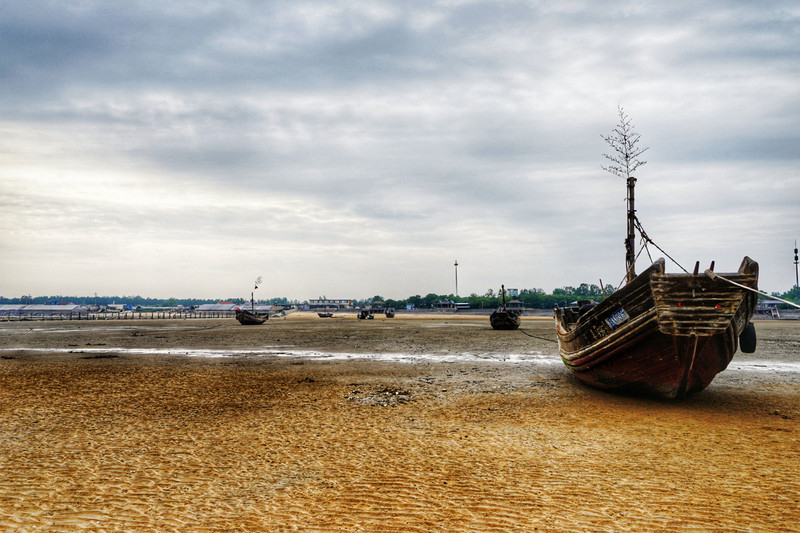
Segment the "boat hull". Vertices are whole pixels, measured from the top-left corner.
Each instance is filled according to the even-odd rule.
[[[249,311],[241,309],[237,309],[235,312],[235,317],[240,324],[245,325],[258,325],[262,324],[268,320],[269,316],[268,314],[264,315],[259,315]]]
[[[520,324],[520,317],[515,311],[495,310],[490,316],[490,323],[493,329],[498,330],[513,330],[518,328]]]
[[[577,378],[589,385],[600,388],[649,394],[677,400],[707,387],[718,373],[726,369],[737,349],[739,337],[747,326],[755,310],[757,295],[720,280],[713,280],[702,274],[664,274],[664,259],[658,261],[626,286],[595,306],[582,309],[555,309],[560,357]],[[758,264],[746,257],[738,272],[723,276],[753,289],[757,288]]]

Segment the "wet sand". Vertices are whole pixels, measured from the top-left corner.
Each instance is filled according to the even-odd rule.
[[[491,331],[487,318],[447,316],[366,320],[295,315],[246,328],[231,320],[47,322],[0,322],[0,531],[413,531],[800,531],[800,370],[800,322],[757,321],[759,344],[755,354],[737,354],[732,365],[706,390],[678,403],[609,394],[580,385],[558,360],[552,321],[524,319],[521,331]]]

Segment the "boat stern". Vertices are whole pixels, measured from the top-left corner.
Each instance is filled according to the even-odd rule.
[[[667,274],[653,275],[651,284],[653,297],[657,313],[659,330],[665,334],[684,337],[693,336],[707,336],[723,334],[733,325],[734,334],[737,338],[749,322],[755,310],[758,296],[747,288],[757,289],[758,275],[758,264],[745,256],[738,272],[724,274],[724,278],[732,280],[743,287],[740,287],[717,278],[713,279],[704,273],[699,273],[699,262],[695,267],[693,274]]]

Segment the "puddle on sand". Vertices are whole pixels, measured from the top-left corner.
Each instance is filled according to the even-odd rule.
[[[82,354],[113,353],[123,355],[157,355],[214,358],[243,356],[258,357],[287,357],[334,360],[361,359],[394,362],[467,362],[478,361],[501,362],[523,362],[543,364],[563,364],[557,355],[539,352],[511,353],[432,352],[428,353],[405,353],[401,352],[371,353],[330,352],[310,350],[298,350],[291,346],[280,346],[272,345],[257,349],[241,349],[235,350],[213,349],[161,348],[74,347],[66,348],[1,348],[0,352],[23,351],[46,353],[61,353]],[[784,372],[789,373],[800,373],[800,362],[760,360],[733,360],[725,371],[738,371],[762,373]]]
[[[292,357],[310,359],[343,360],[348,359],[363,359],[393,362],[470,362],[475,361],[512,362],[531,362],[543,364],[561,364],[560,358],[536,352],[509,354],[485,353],[423,353],[415,354],[394,352],[390,353],[347,353],[299,350],[281,346],[268,346],[261,349],[237,350],[192,349],[176,348],[159,348],[153,349],[104,347],[100,348],[6,348],[0,351],[27,351],[45,353],[93,354],[102,353],[113,353],[123,355],[158,355],[213,358],[242,356],[261,357]]]

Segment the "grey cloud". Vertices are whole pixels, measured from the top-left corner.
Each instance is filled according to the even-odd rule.
[[[177,182],[186,190],[225,198],[221,208],[160,204],[115,215],[114,228],[122,232],[137,219],[139,232],[126,234],[135,249],[157,248],[179,240],[197,252],[226,242],[238,251],[270,246],[293,258],[289,269],[300,273],[303,255],[324,253],[328,241],[342,257],[368,247],[389,255],[419,254],[425,261],[469,246],[479,290],[496,285],[488,257],[514,255],[555,286],[588,280],[559,279],[574,252],[603,258],[618,241],[616,220],[625,188],[602,172],[603,135],[613,128],[617,103],[629,110],[650,150],[641,180],[643,217],[695,217],[698,205],[684,193],[713,194],[713,181],[723,182],[716,218],[703,221],[724,228],[725,206],[741,206],[745,195],[755,205],[795,217],[798,151],[798,14],[792,2],[623,2],[601,7],[592,2],[240,2],[170,3],[141,1],[112,5],[102,2],[33,2],[10,3],[0,11],[0,98],[3,174],[44,182],[65,172],[78,181],[83,172],[141,180],[154,186]],[[46,205],[71,230],[87,222],[90,203],[34,196],[12,202],[8,208],[57,242],[59,234],[45,223],[48,215],[25,204]],[[250,218],[287,218],[292,224],[262,228],[249,240],[236,233]],[[747,184],[770,175],[770,186],[753,191]],[[238,206],[236,199],[258,199],[270,207]],[[580,276],[591,267],[570,265],[569,275]],[[698,193],[697,181],[712,183]],[[669,240],[675,230],[662,228]],[[178,197],[182,191],[163,186]]]

